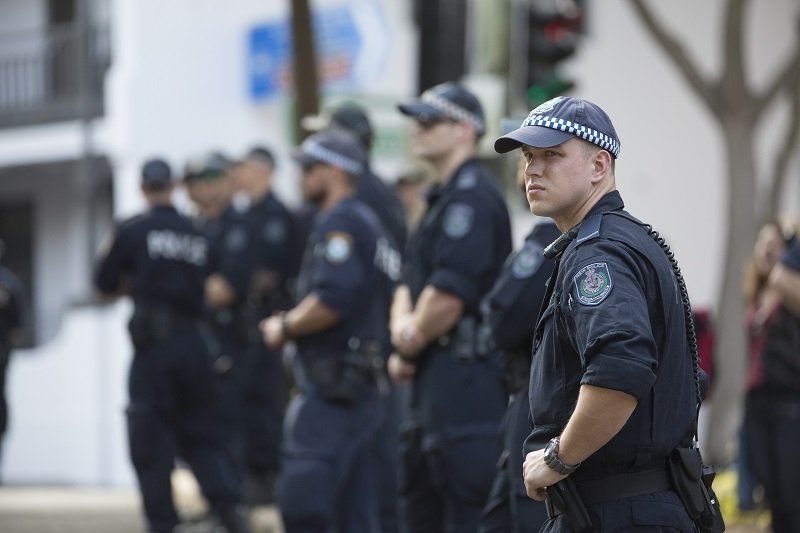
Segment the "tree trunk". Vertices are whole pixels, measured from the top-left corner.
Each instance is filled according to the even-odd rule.
[[[312,18],[308,0],[292,0],[292,28],[294,88],[296,97],[295,104],[295,118],[294,123],[297,143],[301,141],[309,134],[301,126],[302,117],[319,113],[319,87],[318,74]]]
[[[708,454],[706,461],[715,464],[726,464],[732,459],[731,455],[735,450],[725,448],[727,443],[736,442],[735,436],[739,425],[747,364],[744,328],[745,313],[742,286],[744,268],[751,255],[752,247],[758,230],[753,200],[756,188],[754,151],[750,137],[750,125],[745,124],[746,120],[731,117],[723,126],[727,159],[728,191],[727,227],[724,271],[716,319],[717,330],[714,354],[715,362],[711,395],[712,405],[712,416],[709,424],[708,441],[703,445]]]

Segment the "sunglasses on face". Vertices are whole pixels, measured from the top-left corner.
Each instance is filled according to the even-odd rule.
[[[415,118],[416,122],[419,127],[424,130],[428,130],[432,129],[441,123],[452,122],[447,119],[436,117],[432,117],[425,115],[420,115]]]

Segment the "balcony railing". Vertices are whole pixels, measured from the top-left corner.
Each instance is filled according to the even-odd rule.
[[[109,33],[107,29],[93,28],[83,31],[74,23],[45,29],[10,33],[0,35],[0,128],[103,116],[103,80],[110,64]]]

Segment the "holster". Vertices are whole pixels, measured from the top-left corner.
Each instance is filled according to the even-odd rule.
[[[553,518],[558,515],[564,514],[571,528],[577,533],[590,533],[593,529],[593,525],[589,516],[587,508],[583,501],[573,480],[568,477],[547,488],[548,496],[545,501],[548,517]]]
[[[470,362],[480,358],[484,358],[489,355],[483,350],[479,349],[481,342],[478,333],[478,326],[476,318],[471,315],[464,315],[458,322],[454,330],[449,334],[451,346],[451,353],[455,360],[463,362]]]
[[[188,327],[196,324],[198,320],[187,317],[182,317],[165,307],[136,306],[128,324],[128,328],[134,347],[138,350],[144,350],[165,342],[180,328]]]
[[[375,381],[375,364],[371,353],[366,354],[360,343],[351,343],[350,347],[343,356],[318,357],[310,361],[303,361],[302,366],[306,376],[318,389],[323,398],[329,401],[346,405],[354,405],[362,395],[367,385]]]
[[[712,483],[715,476],[714,468],[704,465],[699,449],[686,447],[676,449],[669,455],[668,468],[674,488],[680,497],[688,514],[693,520],[701,533],[719,533],[725,530],[725,525],[720,510],[718,500],[712,488]]]

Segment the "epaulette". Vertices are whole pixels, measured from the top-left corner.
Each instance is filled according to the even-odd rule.
[[[590,216],[581,223],[576,240],[576,245],[579,245],[586,241],[593,239],[600,236],[600,229],[603,216],[601,212]]]

